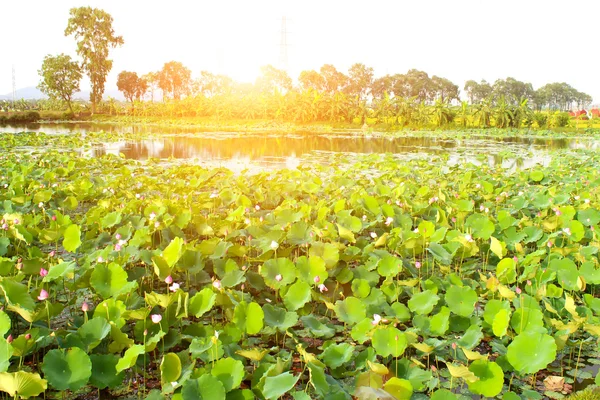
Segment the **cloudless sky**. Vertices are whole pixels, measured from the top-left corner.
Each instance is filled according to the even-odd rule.
[[[516,0],[316,0],[226,0],[222,1],[188,0],[56,0],[1,1],[0,24],[3,34],[0,60],[0,94],[10,93],[12,88],[11,66],[15,64],[17,88],[38,85],[37,72],[45,55],[63,53],[76,56],[74,37],[63,37],[71,7],[86,6],[102,8],[113,16],[115,32],[124,37],[125,45],[111,52],[114,63],[106,89],[116,89],[116,77],[122,69],[142,73],[159,70],[166,61],[176,60],[190,68],[195,78],[201,70],[224,73],[239,81],[254,81],[262,65],[279,63],[281,18],[287,16],[289,73],[295,80],[302,69],[318,69],[325,63],[332,64],[345,73],[355,61],[374,67],[376,76],[394,73],[405,73],[408,69],[415,68],[450,79],[462,89],[467,79],[494,81],[509,76],[531,83],[537,88],[549,82],[566,82],[600,101],[600,72],[597,64],[600,9],[600,1]],[[82,83],[82,89],[87,89],[87,81]]]

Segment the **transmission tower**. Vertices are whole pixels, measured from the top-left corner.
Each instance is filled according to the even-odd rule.
[[[14,109],[16,98],[16,78],[15,67],[13,63],[12,68],[12,105]]]
[[[280,35],[280,51],[279,60],[280,68],[287,71],[288,67],[288,47],[287,34],[288,36],[287,27],[287,23],[286,18],[284,15],[282,18]]]

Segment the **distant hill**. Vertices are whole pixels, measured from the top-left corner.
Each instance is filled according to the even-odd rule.
[[[35,87],[27,87],[16,90],[16,98],[19,99],[33,100],[40,99],[45,99],[48,97]],[[112,97],[120,101],[124,101],[125,99],[123,95],[120,91],[116,90],[109,90],[111,89],[105,91],[103,98],[108,100],[108,97]],[[89,100],[90,91],[83,91],[75,93],[74,98],[75,99]],[[0,100],[12,100],[12,93],[7,93],[9,94],[0,95]]]

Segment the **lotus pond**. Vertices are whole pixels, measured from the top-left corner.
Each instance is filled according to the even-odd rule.
[[[125,139],[115,134],[59,135],[4,133],[0,145],[0,200],[3,208],[0,235],[0,391],[17,398],[30,398],[269,399],[453,399],[487,397],[514,399],[558,398],[598,382],[600,319],[599,287],[600,155],[588,149],[541,150],[544,162],[508,168],[503,163],[469,162],[465,154],[442,152],[421,157],[401,157],[388,154],[330,154],[327,162],[300,163],[297,168],[235,173],[225,168],[207,168],[197,163],[169,163],[104,154],[91,157],[82,150]]]

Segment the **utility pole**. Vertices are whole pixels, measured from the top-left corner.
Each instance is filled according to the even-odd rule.
[[[15,67],[13,63],[12,68],[12,105],[13,109],[15,108],[16,96],[16,78]]]
[[[287,34],[288,36],[287,27],[287,23],[286,18],[284,15],[282,18],[280,36],[280,51],[279,60],[280,68],[287,71],[288,67],[288,47]]]

